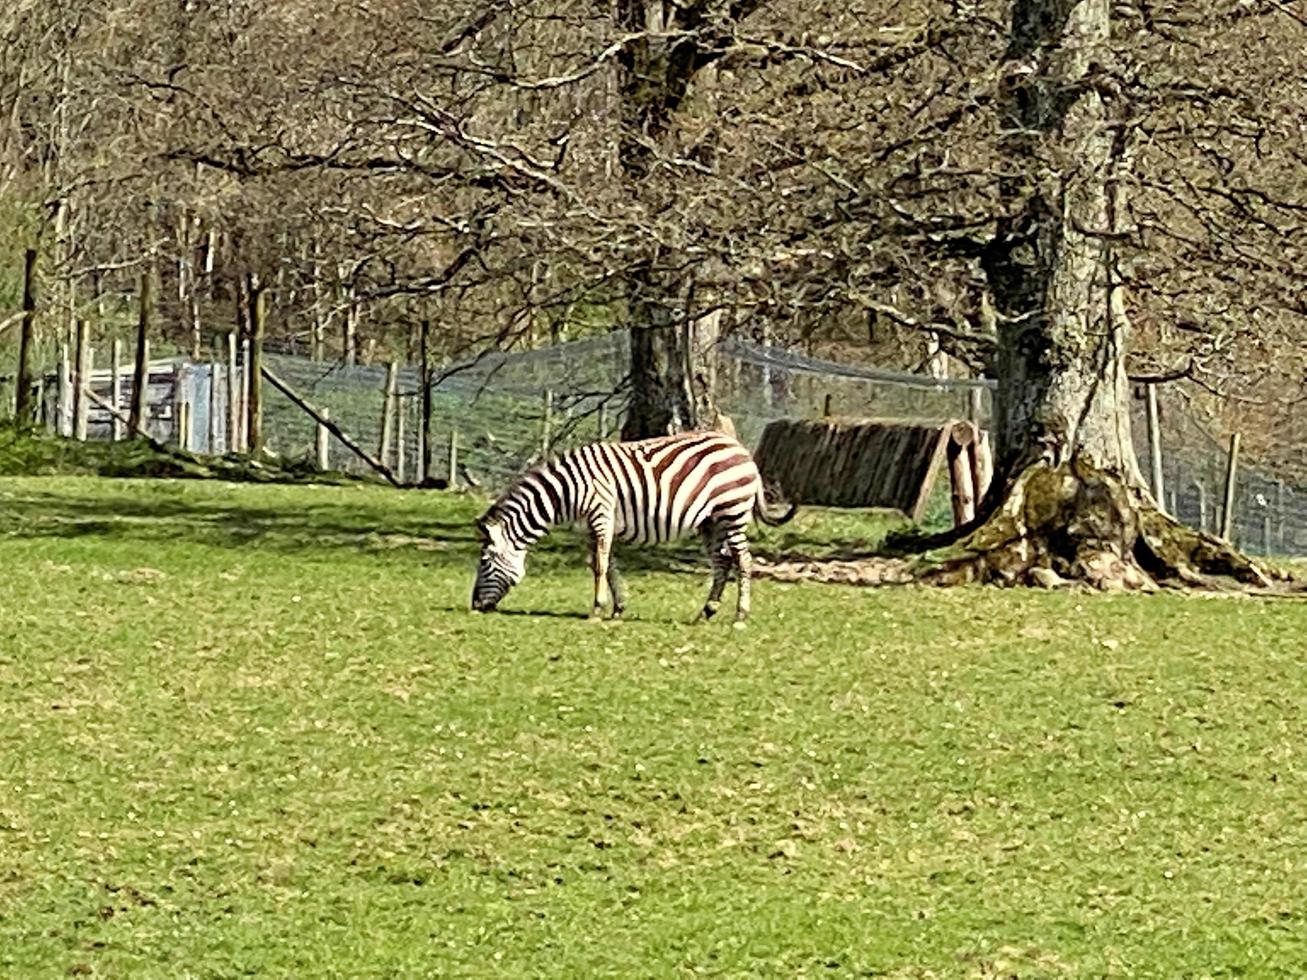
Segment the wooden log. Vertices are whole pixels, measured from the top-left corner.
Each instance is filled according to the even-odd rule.
[[[947,453],[951,485],[951,496],[954,525],[959,526],[974,519],[976,511],[975,477],[972,459],[975,442],[974,427],[969,423],[958,423],[949,434]]]
[[[37,251],[29,247],[25,251],[22,296],[22,310],[16,378],[15,405],[15,418],[19,427],[29,427],[35,424],[39,402],[33,399],[32,349],[35,341],[36,313],[37,302],[36,293],[36,275]]]
[[[119,413],[121,406],[121,362],[122,344],[120,339],[114,338],[111,344],[110,391],[111,412],[111,440],[115,442],[121,441],[124,435],[125,429],[122,419]]]
[[[294,404],[328,429],[338,440],[394,486],[401,486],[393,471],[381,461],[361,447],[358,443],[318,408],[310,403],[265,365],[262,369],[262,376],[290,400]]]
[[[384,388],[378,452],[378,458],[388,465],[392,457],[391,453],[394,433],[394,420],[396,405],[398,366],[395,361],[388,362]]]
[[[1228,542],[1233,543],[1234,517],[1237,483],[1237,472],[1240,437],[1239,433],[1235,433],[1230,436],[1225,482],[1221,529],[1221,537]]]

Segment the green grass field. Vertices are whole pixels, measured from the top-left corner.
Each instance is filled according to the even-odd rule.
[[[750,626],[686,625],[703,598],[704,576],[646,566],[630,573],[631,619],[618,625],[585,623],[588,577],[572,541],[547,550],[505,604],[511,615],[469,614],[475,499],[377,489],[25,477],[0,483],[0,976],[34,976],[845,976],[1303,975],[1307,970],[1307,604],[1277,601],[902,588],[871,590],[758,582]],[[809,519],[805,535],[828,542],[858,533],[855,525]]]

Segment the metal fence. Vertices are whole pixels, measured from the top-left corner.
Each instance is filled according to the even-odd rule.
[[[441,368],[432,389],[432,475],[447,478],[453,443],[460,479],[494,491],[542,455],[618,432],[625,407],[629,345],[625,333],[614,333],[539,350],[508,354],[496,352]],[[778,417],[815,417],[824,414],[934,420],[965,417],[986,425],[991,413],[993,382],[979,380],[945,380],[812,358],[793,351],[732,339],[719,346],[718,401],[747,445],[756,445],[767,422]],[[1163,505],[1180,520],[1219,532],[1227,453],[1185,401],[1179,388],[1160,388],[1159,413],[1164,483]],[[266,366],[321,409],[366,449],[377,454],[381,449],[387,368],[379,365],[351,366],[268,352]],[[1294,487],[1255,467],[1240,466],[1232,525],[1235,541],[1246,549],[1267,554],[1307,555],[1307,487]],[[225,388],[223,366],[189,365],[175,371],[183,390],[171,398],[160,392],[161,406],[184,398],[193,404],[188,446],[199,451],[227,448],[223,425],[210,426],[206,412],[227,413],[225,394],[209,403],[208,379],[215,376]],[[266,446],[285,458],[314,459],[318,424],[271,385],[263,385]],[[416,478],[420,448],[420,373],[412,366],[397,371],[397,409],[392,422],[389,463],[404,478]],[[1149,455],[1145,402],[1140,398],[1132,421],[1137,452],[1146,472]],[[337,469],[365,473],[368,465],[338,444],[331,445],[330,465]]]

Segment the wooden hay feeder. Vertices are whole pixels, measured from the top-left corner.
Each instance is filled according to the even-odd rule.
[[[908,420],[826,419],[779,419],[767,424],[755,455],[763,481],[786,497],[806,505],[849,508],[892,507],[918,523],[923,517],[938,471],[947,460],[952,488],[953,517],[956,525],[974,519],[977,501],[986,493],[992,474],[988,435],[969,421],[921,422]]]

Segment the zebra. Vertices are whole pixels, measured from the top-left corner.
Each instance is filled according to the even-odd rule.
[[[598,619],[606,603],[616,619],[625,609],[623,589],[610,551],[614,540],[654,545],[698,532],[705,544],[712,568],[712,580],[707,600],[697,619],[710,619],[716,612],[732,566],[738,571],[737,621],[747,620],[750,610],[751,557],[745,528],[753,516],[774,527],[790,520],[798,508],[795,502],[780,519],[767,516],[762,480],[750,452],[734,438],[718,431],[694,432],[630,442],[597,442],[583,445],[525,471],[476,522],[482,547],[471,602],[474,611],[491,611],[524,576],[527,550],[555,524],[580,524],[588,530],[594,589],[590,618]]]

